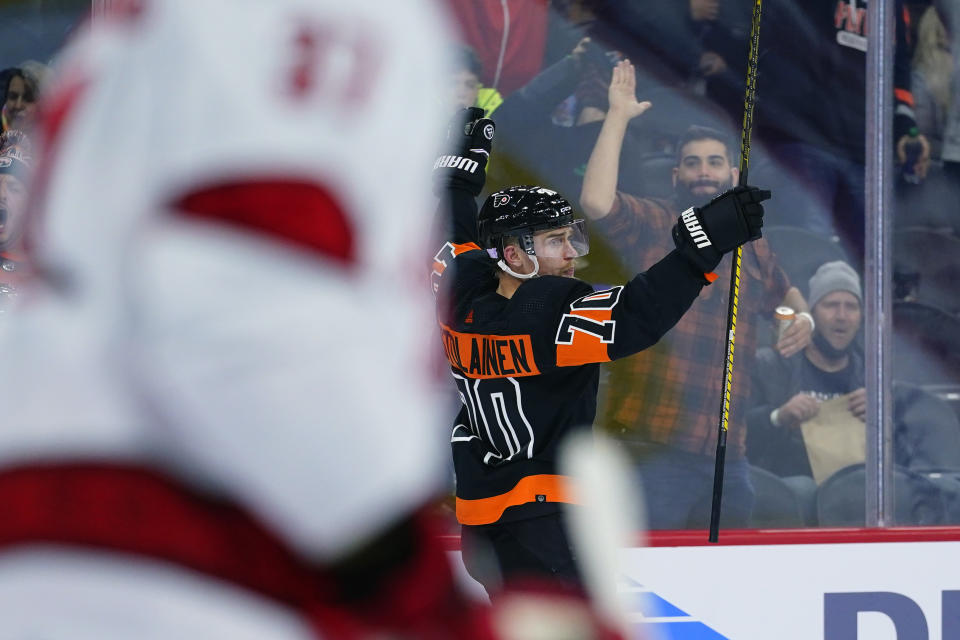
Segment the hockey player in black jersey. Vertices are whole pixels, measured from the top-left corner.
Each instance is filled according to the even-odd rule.
[[[476,199],[483,187],[485,166],[495,127],[479,110],[464,110],[450,127],[450,151],[435,164],[435,176],[449,217],[451,238],[434,257],[433,276],[444,348],[463,403],[451,436],[456,478],[456,515],[462,526],[462,550],[467,570],[493,594],[505,582],[530,577],[579,584],[579,572],[560,516],[561,504],[576,502],[556,464],[558,445],[572,431],[591,428],[596,409],[600,363],[631,355],[652,345],[677,322],[712,276],[723,254],[761,235],[763,206],[770,193],[751,187],[732,188],[703,207],[685,211],[672,231],[676,249],[625,284],[599,291],[574,277],[576,260],[588,251],[587,237],[568,200],[553,190],[537,186],[517,186],[489,195],[477,217]]]

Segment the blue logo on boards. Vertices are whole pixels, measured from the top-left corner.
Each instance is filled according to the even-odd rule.
[[[731,640],[721,634],[627,576],[621,576],[620,596],[639,637],[652,637],[661,640]]]

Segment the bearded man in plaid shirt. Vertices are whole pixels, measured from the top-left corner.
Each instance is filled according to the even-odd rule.
[[[727,255],[709,279],[714,279],[674,328],[656,346],[612,366],[620,388],[611,390],[603,426],[627,446],[637,460],[645,491],[651,529],[706,528],[709,517],[726,342],[725,335],[732,255]],[[670,251],[669,231],[681,210],[702,205],[735,184],[740,174],[733,161],[731,147],[718,131],[692,126],[678,144],[678,164],[673,170],[674,198],[665,200],[641,198],[616,191],[620,151],[628,122],[652,106],[636,99],[634,69],[628,60],[615,67],[609,90],[610,108],[589,161],[581,195],[581,207],[631,270],[642,270]],[[787,305],[798,311],[798,318],[780,338],[776,349],[787,358],[809,343],[813,322],[803,298],[778,265],[767,242],[762,238],[744,246],[723,502],[723,527],[749,527],[754,498],[745,451],[745,414],[750,374],[757,338],[756,314],[772,315],[776,306]]]

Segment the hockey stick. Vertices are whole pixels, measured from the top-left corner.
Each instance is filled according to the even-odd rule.
[[[711,515],[709,529],[709,542],[716,543],[718,539],[729,414],[733,373],[733,363],[742,261],[742,247],[737,247],[732,268],[727,318],[727,346],[723,371],[722,404],[720,413],[714,475]],[[739,186],[746,186],[750,151],[756,89],[759,48],[759,32],[762,6],[762,0],[756,0],[753,13],[748,60],[740,152],[739,177]]]

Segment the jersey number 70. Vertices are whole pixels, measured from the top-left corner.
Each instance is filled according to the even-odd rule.
[[[587,295],[571,303],[569,312],[562,317],[558,329],[556,339],[557,350],[556,354],[558,366],[575,366],[583,364],[610,361],[606,346],[615,341],[616,321],[612,319],[613,309],[618,304],[623,285],[617,287]]]

